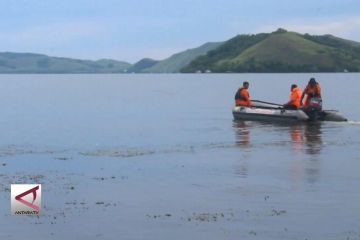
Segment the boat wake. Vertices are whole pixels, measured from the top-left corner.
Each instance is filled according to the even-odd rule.
[[[353,121],[349,120],[347,123],[351,125],[360,125],[360,121]]]

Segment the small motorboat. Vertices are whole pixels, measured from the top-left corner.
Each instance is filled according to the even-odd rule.
[[[301,108],[297,109],[286,109],[281,106],[283,105],[276,104],[255,100],[254,99],[252,106],[235,106],[232,111],[235,120],[249,120],[272,121],[298,121],[302,122],[309,121],[335,121],[339,122],[348,120],[336,110],[320,110],[315,112],[316,114],[311,113],[313,112],[305,111]]]

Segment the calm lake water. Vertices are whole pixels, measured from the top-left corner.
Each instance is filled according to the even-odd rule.
[[[31,235],[39,239],[175,239],[360,239],[360,173],[360,111],[359,104],[360,74],[193,74],[73,75],[0,75],[0,102],[1,108],[0,133],[0,239],[17,239]],[[315,77],[322,87],[324,109],[337,109],[349,119],[348,123],[285,124],[250,122],[234,122],[231,111],[235,92],[245,79],[250,82],[250,94],[253,99],[282,103],[287,102],[290,85],[295,83],[304,88],[310,77]],[[10,215],[9,186],[13,183],[43,183],[42,216],[38,217],[16,217]]]

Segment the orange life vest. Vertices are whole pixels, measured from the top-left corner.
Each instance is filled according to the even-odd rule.
[[[307,97],[305,102],[305,106],[308,106],[310,102],[310,99],[314,97],[321,97],[321,89],[319,84],[317,83],[313,86],[312,87],[309,83],[306,87],[304,91],[305,94],[307,94]]]
[[[249,106],[251,105],[250,96],[248,90],[246,88],[242,87],[237,92],[235,96],[235,105],[238,106]]]
[[[302,94],[302,92],[300,88],[298,87],[296,87],[291,90],[289,98],[289,103],[288,101],[287,105],[292,105],[298,107],[296,108],[300,107],[300,102]]]

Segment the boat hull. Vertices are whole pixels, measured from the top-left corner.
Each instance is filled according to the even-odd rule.
[[[326,121],[343,122],[348,121],[342,114],[335,110],[326,110],[322,111],[323,115],[321,119],[321,121]]]
[[[235,120],[240,120],[275,121],[298,122],[313,121],[329,121],[342,122],[348,120],[337,111],[333,110],[326,110],[319,112],[318,117],[316,120],[310,118],[304,111],[300,109],[294,110],[290,110],[282,108],[257,107],[256,107],[237,106],[233,108],[232,112]]]
[[[248,120],[271,121],[306,121],[310,118],[301,110],[289,110],[281,108],[275,109],[277,108],[267,108],[253,107],[237,106],[235,107],[234,107],[232,112],[235,120]]]

